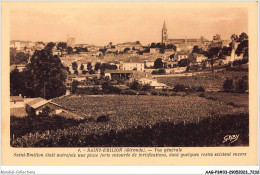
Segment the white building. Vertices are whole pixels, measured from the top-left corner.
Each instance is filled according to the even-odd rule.
[[[144,71],[145,65],[145,63],[143,62],[123,62],[122,64],[121,62],[120,69],[123,70],[133,70]]]

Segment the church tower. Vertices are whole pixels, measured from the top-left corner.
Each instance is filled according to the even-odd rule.
[[[165,20],[163,25],[162,32],[162,43],[166,44],[168,40],[167,30],[165,22]]]

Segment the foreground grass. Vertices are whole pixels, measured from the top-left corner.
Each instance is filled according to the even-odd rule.
[[[15,147],[118,147],[116,146],[125,147],[135,147],[168,146],[187,146],[192,147],[201,146],[248,146],[249,142],[249,121],[248,114],[241,114],[239,115],[216,116],[211,118],[206,118],[196,123],[187,123],[183,122],[175,123],[171,121],[163,121],[155,123],[153,126],[141,125],[124,130],[116,131],[112,129],[106,132],[97,133],[89,132],[88,131],[90,125],[95,125],[94,121],[87,123],[83,123],[78,126],[72,127],[63,130],[59,130],[37,134],[39,133],[29,134],[11,141],[11,145]],[[238,140],[232,143],[230,141],[224,142],[224,137],[228,135],[235,135],[233,134],[239,135]],[[104,126],[107,125],[103,123]]]

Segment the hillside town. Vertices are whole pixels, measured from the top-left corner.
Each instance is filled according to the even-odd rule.
[[[149,87],[149,89],[172,89],[173,87],[158,81],[157,78],[167,76],[167,77],[190,76],[198,74],[205,71],[220,70],[224,68],[229,67],[241,62],[247,64],[248,56],[248,37],[246,33],[242,33],[239,35],[233,34],[229,40],[223,40],[218,33],[210,40],[206,39],[202,36],[197,39],[168,39],[166,23],[164,22],[161,32],[161,43],[154,43],[144,46],[138,41],[121,43],[115,44],[111,42],[104,46],[98,46],[86,44],[75,44],[76,39],[69,36],[66,42],[54,42],[46,43],[41,41],[37,42],[12,40],[10,43],[10,72],[22,72],[28,68],[32,61],[31,59],[35,59],[33,55],[38,51],[44,50],[51,44],[51,52],[52,56],[59,58],[66,71],[64,73],[66,77],[64,83],[66,87],[66,93],[63,95],[68,95],[83,91],[87,94],[91,91],[99,91],[105,90],[104,82],[109,81],[112,86],[116,87],[118,91],[129,89],[134,82],[143,87]],[[19,111],[23,111],[18,114],[22,116],[28,114],[28,106],[36,111],[36,115],[47,105],[55,109],[57,108],[58,113],[62,112],[61,107],[50,100],[51,96],[46,95],[47,91],[43,90],[43,94],[39,94],[37,98],[32,98],[26,97],[26,94],[18,93],[17,91],[11,92],[11,114],[17,114],[17,109],[23,107]]]

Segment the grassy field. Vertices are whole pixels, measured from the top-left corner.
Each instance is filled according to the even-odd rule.
[[[57,147],[68,146],[72,147],[83,146],[221,146],[223,137],[227,134],[232,134],[236,133],[241,135],[241,141],[234,144],[244,145],[248,145],[248,108],[244,107],[235,107],[220,101],[216,101],[196,96],[149,96],[127,95],[88,95],[78,96],[68,96],[54,100],[54,102],[62,105],[68,109],[85,116],[86,120],[71,122],[73,121],[56,119],[62,122],[64,127],[60,128],[55,122],[48,121],[48,125],[54,126],[50,128],[45,126],[45,119],[41,119],[35,118],[36,121],[28,120],[32,128],[26,129],[25,135],[10,141],[12,146],[23,147]],[[24,122],[20,119],[14,119],[14,123],[11,127],[12,133],[19,133],[19,130]],[[99,122],[98,119],[103,114],[108,114],[108,121]],[[75,124],[65,124],[68,122]]]
[[[205,97],[205,98],[210,99],[217,101],[223,102],[223,103],[231,105],[238,107],[249,107],[249,94],[247,93],[234,93],[216,92],[212,92],[210,93],[204,93]]]
[[[210,88],[215,88],[221,90],[222,90],[222,86],[224,81],[228,78],[238,79],[246,75],[248,75],[248,72],[246,71],[223,71],[221,72],[217,72],[214,74],[213,72],[209,73],[201,74],[189,77],[163,77],[157,78],[158,81],[162,83],[165,83],[166,85],[174,87],[176,84],[180,84],[192,86],[203,86],[206,90]]]
[[[220,115],[232,114],[236,112],[240,112],[246,110],[245,108],[234,108],[221,102],[216,101],[208,100],[204,98],[193,96],[171,96],[167,97],[161,96],[144,96],[122,95],[84,95],[78,96],[69,96],[53,100],[54,102],[63,106],[66,108],[84,116],[90,116],[96,118],[100,115],[110,113],[110,119],[116,122],[115,125],[122,127],[129,127],[126,125],[137,125],[144,122],[153,124],[155,122],[161,120],[185,120],[190,121],[197,120],[197,118],[202,118],[211,116]]]

